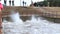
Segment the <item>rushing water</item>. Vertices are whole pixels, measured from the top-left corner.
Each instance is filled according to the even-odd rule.
[[[16,23],[20,23],[20,24],[24,22],[20,19],[19,15],[20,16],[18,12],[14,12],[12,13],[11,13],[10,17],[13,22]]]
[[[57,23],[50,22],[44,19],[43,21],[43,18],[39,17],[36,18],[35,15],[32,15],[31,19],[30,20],[26,20],[25,22],[20,18],[19,17],[19,13],[13,13],[15,14],[11,14],[10,17],[12,21],[13,22],[9,22],[5,20],[3,22],[3,28],[4,34],[60,34],[60,24],[55,24]]]

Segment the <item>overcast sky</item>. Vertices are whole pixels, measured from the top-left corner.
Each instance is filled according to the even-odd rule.
[[[25,1],[28,6],[31,4],[31,0],[23,0]],[[45,1],[43,0],[32,0],[34,4],[34,2],[36,2]],[[22,1],[24,1],[22,0],[20,0]],[[22,3],[21,4],[22,6]]]
[[[24,0],[28,6],[29,5],[31,4],[31,0]],[[39,2],[44,0],[32,0],[33,2],[34,3],[35,2]]]
[[[15,6],[21,6],[19,5],[23,6],[23,2],[22,4],[23,0],[15,0],[14,1]],[[26,6],[29,6],[31,4],[31,0],[24,0],[26,2]],[[45,1],[43,0],[32,0],[34,4],[34,2],[36,2]],[[9,5],[9,0],[7,0],[7,5]],[[2,0],[1,2],[4,4],[4,1]]]

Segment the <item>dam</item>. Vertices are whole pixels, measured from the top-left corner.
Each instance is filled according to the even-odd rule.
[[[15,10],[15,11],[19,12],[20,16],[32,16],[30,15],[35,14],[37,16],[45,17],[49,19],[49,20],[52,19],[50,20],[54,22],[58,21],[60,24],[59,18],[60,20],[60,8],[58,7],[16,7],[18,6],[14,7],[12,7],[6,6],[8,7],[4,7],[4,9],[2,11],[2,17],[9,17],[10,12],[11,10]]]
[[[60,18],[59,15],[58,16],[59,12],[57,14],[56,11],[59,11],[58,7],[53,7],[52,9],[51,7],[48,7],[49,9],[47,9],[47,7],[40,7],[40,8],[39,7],[30,7],[28,8],[28,7],[19,7],[17,8],[17,7],[7,7],[7,8],[4,8],[4,10],[2,11],[2,18],[3,18],[3,31],[4,31],[4,34],[60,34],[60,24],[59,24],[60,22],[58,23],[56,22],[56,23],[54,21],[49,21],[46,18],[53,18],[56,19],[56,18],[59,19]],[[10,13],[11,10],[14,10],[16,13],[13,13],[13,14]],[[55,8],[55,10],[53,10]],[[10,14],[12,15],[10,16]],[[47,17],[45,18],[45,17]],[[9,9],[8,8],[9,8]],[[57,10],[58,9],[58,10]],[[55,12],[54,11],[55,11]],[[49,20],[50,20],[50,19]],[[11,21],[12,20],[12,21]],[[57,20],[58,21],[58,20]],[[8,26],[7,26],[8,25]]]
[[[5,8],[1,11],[3,12],[2,16],[3,18],[5,14],[5,16],[8,15],[11,10],[13,10],[18,11],[21,15],[25,15],[25,16],[29,15],[34,14],[47,17],[54,18],[60,18],[60,8],[58,7],[24,7],[26,8],[20,7],[12,7],[6,6],[8,7],[3,7]]]

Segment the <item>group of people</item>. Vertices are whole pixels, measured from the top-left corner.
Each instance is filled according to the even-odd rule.
[[[23,1],[22,4],[23,2],[23,6],[27,5],[25,4],[27,3]]]

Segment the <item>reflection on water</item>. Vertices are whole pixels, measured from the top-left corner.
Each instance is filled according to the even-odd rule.
[[[19,19],[19,15],[17,13],[15,14],[11,14],[13,15],[9,18],[13,20],[13,23],[12,21],[8,21],[4,20],[3,22],[3,26],[4,34],[60,34],[60,24],[58,24],[48,21],[45,19],[41,17],[37,17],[34,15],[26,17],[27,16],[22,17],[22,15]],[[22,20],[25,20],[23,22],[19,22]],[[17,19],[19,21],[14,20]],[[12,16],[13,16],[13,17],[12,18]],[[17,17],[17,18],[16,19],[16,17]],[[22,18],[24,19],[21,19]],[[14,22],[15,21],[17,22]]]

